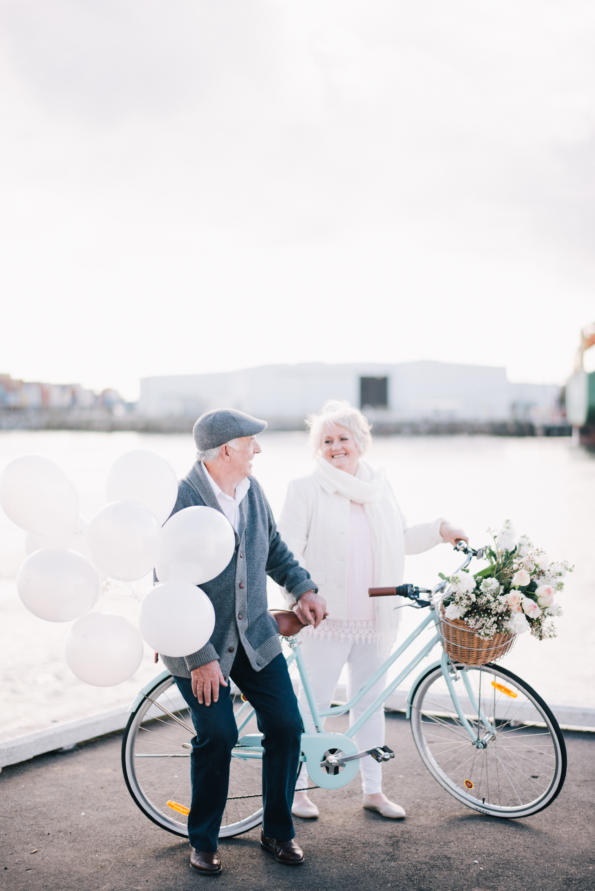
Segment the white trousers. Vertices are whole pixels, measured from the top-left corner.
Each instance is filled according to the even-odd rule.
[[[301,641],[301,651],[309,678],[313,696],[319,710],[329,707],[343,667],[347,664],[347,695],[349,700],[380,666],[386,657],[386,652],[382,653],[377,643],[325,638],[321,640],[310,634]],[[359,751],[384,745],[385,733],[384,709],[382,707],[373,713],[354,738]],[[381,791],[382,776],[381,765],[370,756],[364,756],[359,763],[363,794],[373,794]],[[385,686],[385,674],[349,713],[351,727]],[[313,731],[312,721],[301,681],[298,690],[298,698],[307,733]],[[306,788],[311,782],[304,765],[300,773],[296,786],[298,790]]]

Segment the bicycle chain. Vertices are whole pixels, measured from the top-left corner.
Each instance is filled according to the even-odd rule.
[[[256,793],[251,795],[237,796],[229,797],[228,800],[231,801],[241,800],[255,798],[262,798],[262,793]],[[296,791],[310,791],[321,788],[315,785],[316,786],[306,787]]]

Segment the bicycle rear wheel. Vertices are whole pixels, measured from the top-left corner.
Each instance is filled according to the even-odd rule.
[[[134,706],[125,729],[122,746],[122,768],[127,787],[134,801],[147,817],[163,828],[179,836],[187,837],[187,810],[191,802],[190,769],[191,741],[195,734],[190,712],[171,675],[163,673],[143,690]],[[259,735],[253,710],[238,691],[233,694],[234,712],[240,733],[239,745],[232,752],[229,793],[220,831],[220,838],[238,835],[251,829],[262,822],[262,806],[261,755],[258,742]],[[247,734],[254,735],[251,745],[240,746]]]
[[[411,726],[414,741],[424,764],[441,786],[458,800],[474,810],[497,817],[516,818],[532,815],[548,806],[560,792],[565,778],[567,761],[565,743],[559,726],[549,707],[528,684],[508,670],[493,664],[466,666],[448,664],[452,672],[453,686],[463,718],[454,706],[446,679],[440,666],[429,669],[419,680],[412,695]]]

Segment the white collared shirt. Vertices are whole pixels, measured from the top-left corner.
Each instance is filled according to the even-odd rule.
[[[236,532],[238,531],[240,514],[239,510],[241,502],[247,493],[250,487],[250,480],[247,476],[236,486],[235,493],[235,498],[224,492],[209,473],[205,464],[201,462],[202,467],[220,506],[224,514],[229,521]]]

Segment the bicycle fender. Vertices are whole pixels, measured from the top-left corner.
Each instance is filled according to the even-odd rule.
[[[313,782],[322,788],[331,789],[343,787],[349,783],[357,773],[359,768],[359,759],[347,762],[344,766],[340,767],[337,774],[330,773],[320,765],[328,751],[335,753],[340,752],[346,755],[357,754],[358,748],[352,739],[340,733],[302,734],[302,751],[309,775]]]
[[[147,694],[151,693],[154,689],[157,686],[170,675],[170,671],[165,670],[148,682],[137,695],[130,707],[129,710],[131,712],[135,711]]]

